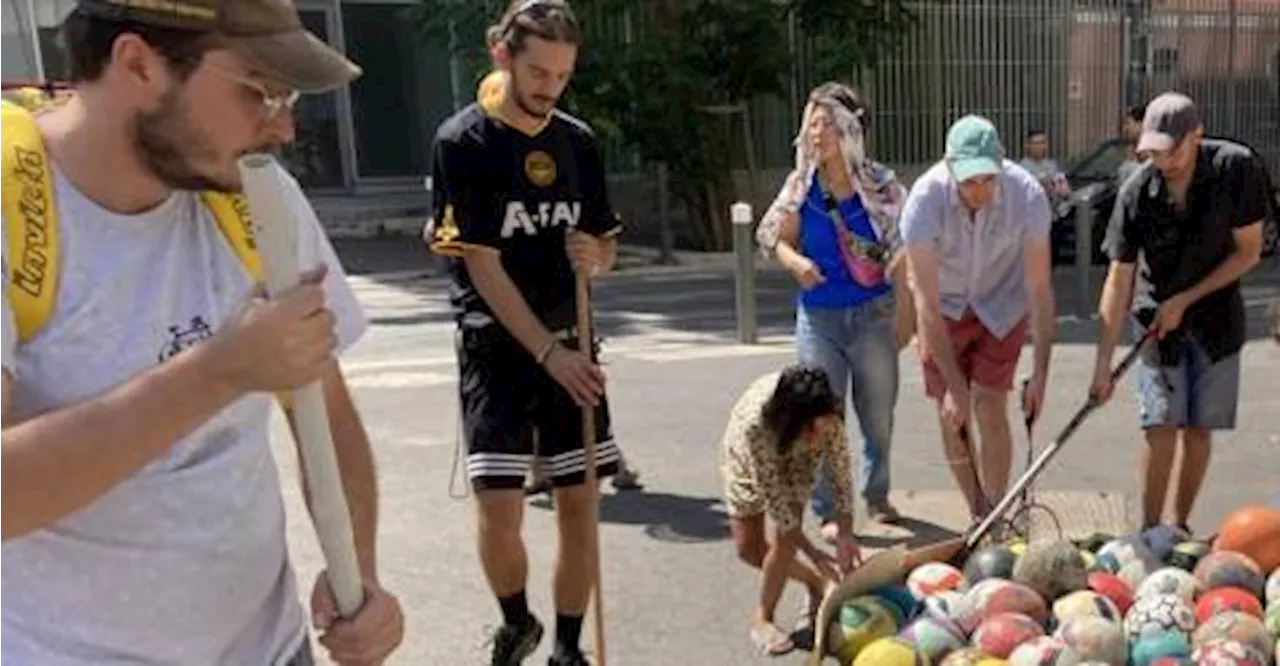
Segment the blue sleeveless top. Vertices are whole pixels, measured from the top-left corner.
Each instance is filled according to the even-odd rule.
[[[869,289],[863,287],[853,280],[845,263],[838,242],[838,237],[825,203],[816,172],[804,204],[799,211],[800,251],[816,264],[826,281],[809,290],[800,290],[797,297],[800,305],[809,308],[852,308],[892,291],[892,286],[885,282]],[[870,219],[858,195],[837,202],[840,213],[850,233],[868,240],[878,239]]]

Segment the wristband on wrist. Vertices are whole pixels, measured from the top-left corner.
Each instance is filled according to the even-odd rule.
[[[553,339],[545,344],[537,353],[535,357],[539,366],[544,365],[547,360],[558,344],[557,340]]]

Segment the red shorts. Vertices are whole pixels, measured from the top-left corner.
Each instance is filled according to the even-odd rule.
[[[967,310],[959,322],[944,318],[957,365],[970,384],[997,391],[1007,392],[1011,390],[1020,354],[1026,338],[1027,328],[1027,319],[1021,320],[1004,339],[996,338],[981,322],[971,310]],[[925,349],[925,345],[919,345],[925,380],[926,394],[935,400],[944,397],[947,386],[941,371]]]

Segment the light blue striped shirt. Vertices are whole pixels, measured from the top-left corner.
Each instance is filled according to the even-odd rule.
[[[927,245],[935,248],[939,257],[939,285],[942,316],[959,321],[969,307],[992,334],[1003,340],[1028,314],[1028,298],[1025,285],[1024,249],[1029,240],[1048,240],[1052,215],[1044,190],[1030,173],[1006,158],[993,203],[975,214],[966,207],[945,163],[940,161],[915,181],[905,202],[900,224],[906,245]]]

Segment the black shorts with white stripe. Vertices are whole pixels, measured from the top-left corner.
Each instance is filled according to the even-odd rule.
[[[459,346],[459,388],[467,447],[467,468],[472,487],[477,492],[489,489],[521,489],[535,455],[543,459],[545,472],[557,488],[584,483],[586,466],[582,432],[582,412],[567,392],[501,326],[493,325],[478,329],[463,329]],[[607,400],[602,400],[596,409],[596,467],[599,478],[616,474],[619,454],[612,437]],[[576,348],[572,330],[560,333],[566,345]]]

